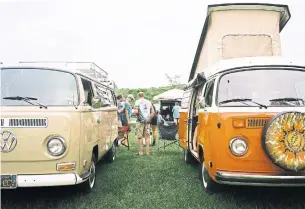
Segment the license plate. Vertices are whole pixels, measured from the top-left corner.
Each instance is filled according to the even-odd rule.
[[[17,175],[1,175],[1,189],[13,189],[17,187]]]

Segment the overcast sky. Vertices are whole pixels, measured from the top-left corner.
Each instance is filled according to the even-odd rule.
[[[186,84],[206,15],[207,4],[211,2],[215,3],[242,2],[246,1],[170,0],[113,0],[109,1],[103,0],[87,0],[81,1],[73,0],[0,0],[0,24],[2,29],[0,35],[0,62],[8,63],[20,61],[47,60],[70,61],[92,61],[107,71],[117,84],[119,88],[126,87],[133,88],[158,86],[167,85],[164,73],[181,75],[181,82]],[[285,3],[289,5],[292,17],[282,32],[282,48],[284,56],[296,56],[305,58],[305,17],[304,12],[305,0],[289,0],[284,1],[271,1],[277,3]]]

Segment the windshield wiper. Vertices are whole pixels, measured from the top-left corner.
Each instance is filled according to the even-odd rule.
[[[37,100],[37,98],[30,97],[12,96],[14,97],[5,97],[2,99],[13,100],[17,100],[24,101],[30,104],[34,105],[36,104],[33,104],[35,103],[41,107],[45,107],[43,108],[47,109],[47,106],[40,103],[36,101],[34,100]],[[30,101],[35,101],[35,102],[33,103]]]
[[[271,101],[300,101],[304,102],[304,99],[295,97],[290,97],[286,98],[279,98],[268,100]]]
[[[288,102],[299,101],[301,101],[304,105],[305,101],[305,100],[301,98],[295,97],[288,97],[286,98],[279,98],[268,100],[272,102],[273,101],[282,101],[289,105],[290,103],[290,105],[294,105],[295,107],[295,104],[291,103]]]
[[[235,99],[225,100],[221,102],[218,103],[220,104],[224,104],[232,102],[240,102],[249,106],[251,105],[248,104],[244,102],[251,102],[255,104],[259,105],[259,106],[264,108],[267,109],[267,106],[256,102],[254,101],[251,100],[253,99],[243,99],[239,98],[241,99]]]

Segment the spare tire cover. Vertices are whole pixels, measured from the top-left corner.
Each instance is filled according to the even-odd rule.
[[[303,170],[305,167],[305,114],[300,112],[285,112],[277,115],[270,120],[265,126],[262,135],[262,144],[264,149],[266,153],[273,163],[277,165],[283,169],[289,171],[297,172]]]

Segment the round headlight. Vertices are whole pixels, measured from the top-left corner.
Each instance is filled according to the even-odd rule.
[[[59,137],[56,137],[49,139],[47,143],[47,149],[50,154],[54,156],[58,156],[64,153],[66,149],[66,145],[64,139]]]
[[[240,156],[244,155],[247,151],[248,150],[248,146],[247,142],[243,139],[239,138],[233,138],[230,142],[230,149],[233,155],[234,154],[236,156]]]

